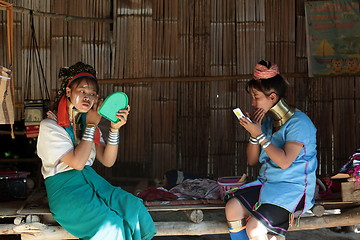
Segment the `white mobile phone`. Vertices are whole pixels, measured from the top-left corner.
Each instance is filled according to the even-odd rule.
[[[239,109],[241,108],[237,108],[233,109],[234,114],[236,115],[238,119],[239,119],[243,117],[245,117],[247,119],[251,122],[252,122],[251,119],[244,115],[243,112]]]

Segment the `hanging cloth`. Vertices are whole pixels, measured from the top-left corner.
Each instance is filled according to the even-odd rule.
[[[34,22],[33,12],[30,10],[30,27],[31,33],[30,37],[31,49],[27,59],[27,74],[28,76],[25,84],[27,88],[26,96],[24,98],[25,123],[26,135],[29,138],[33,138],[38,136],[39,131],[40,123],[45,117],[46,113],[49,109],[50,101],[50,95],[48,89],[43,67],[40,56],[39,47],[37,43]],[[31,65],[35,62],[37,71],[36,71],[39,82],[39,86],[41,95],[41,99],[36,99],[31,97],[31,89],[34,89],[31,85]]]
[[[13,128],[14,120],[14,75],[11,71],[13,63],[13,5],[4,1],[0,1],[0,7],[5,7],[7,12],[7,29],[8,61],[9,67],[7,68],[0,66],[0,124],[10,124],[11,128],[11,136],[14,140],[15,137]]]

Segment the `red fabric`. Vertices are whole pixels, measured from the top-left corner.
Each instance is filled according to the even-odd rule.
[[[100,145],[100,132],[98,128],[98,126],[95,131],[94,140],[94,142],[96,145]]]
[[[136,195],[140,198],[141,198],[146,201],[161,200],[169,200],[167,201],[176,200],[178,197],[176,195],[170,192],[159,189],[153,187],[149,187]]]
[[[68,111],[67,100],[65,96],[66,95],[63,95],[60,100],[58,105],[57,120],[59,125],[63,127],[70,127],[70,123]]]
[[[26,129],[25,132],[27,137],[29,138],[38,137],[39,131],[39,127],[41,126],[37,125],[28,125],[27,127],[26,125]]]

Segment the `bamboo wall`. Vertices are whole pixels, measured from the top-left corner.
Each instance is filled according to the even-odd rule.
[[[343,77],[311,78],[307,77],[304,0],[88,0],[35,0],[23,1],[11,1],[17,8],[14,14],[14,41],[15,62],[14,67],[16,91],[17,119],[23,119],[23,98],[42,98],[45,91],[39,89],[42,82],[31,45],[30,16],[26,9],[34,10],[34,22],[40,57],[48,87],[52,98],[58,87],[57,74],[59,68],[83,61],[96,67],[101,85],[101,96],[105,97],[113,91],[124,91],[129,97],[131,112],[129,121],[121,132],[119,160],[111,170],[96,165],[97,170],[110,180],[120,180],[125,177],[141,178],[161,177],[166,170],[178,168],[205,176],[217,177],[241,174],[246,171],[252,179],[259,169],[246,166],[245,151],[248,135],[239,125],[231,109],[238,107],[250,112],[250,98],[244,88],[251,75],[254,66],[259,60],[264,59],[277,63],[290,83],[289,102],[308,114],[314,122],[318,130],[318,143],[319,175],[327,175],[337,172],[355,148],[359,147],[359,100],[360,77]],[[0,11],[0,44],[0,63],[6,67],[6,20],[5,11]]]

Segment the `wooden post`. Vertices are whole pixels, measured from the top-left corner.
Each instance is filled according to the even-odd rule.
[[[198,209],[194,210],[188,210],[184,211],[184,212],[190,221],[194,222],[195,223],[201,223],[203,221],[203,217],[204,215],[202,210]]]
[[[316,217],[320,217],[324,215],[325,211],[325,210],[324,206],[317,204],[315,204],[311,210]]]

